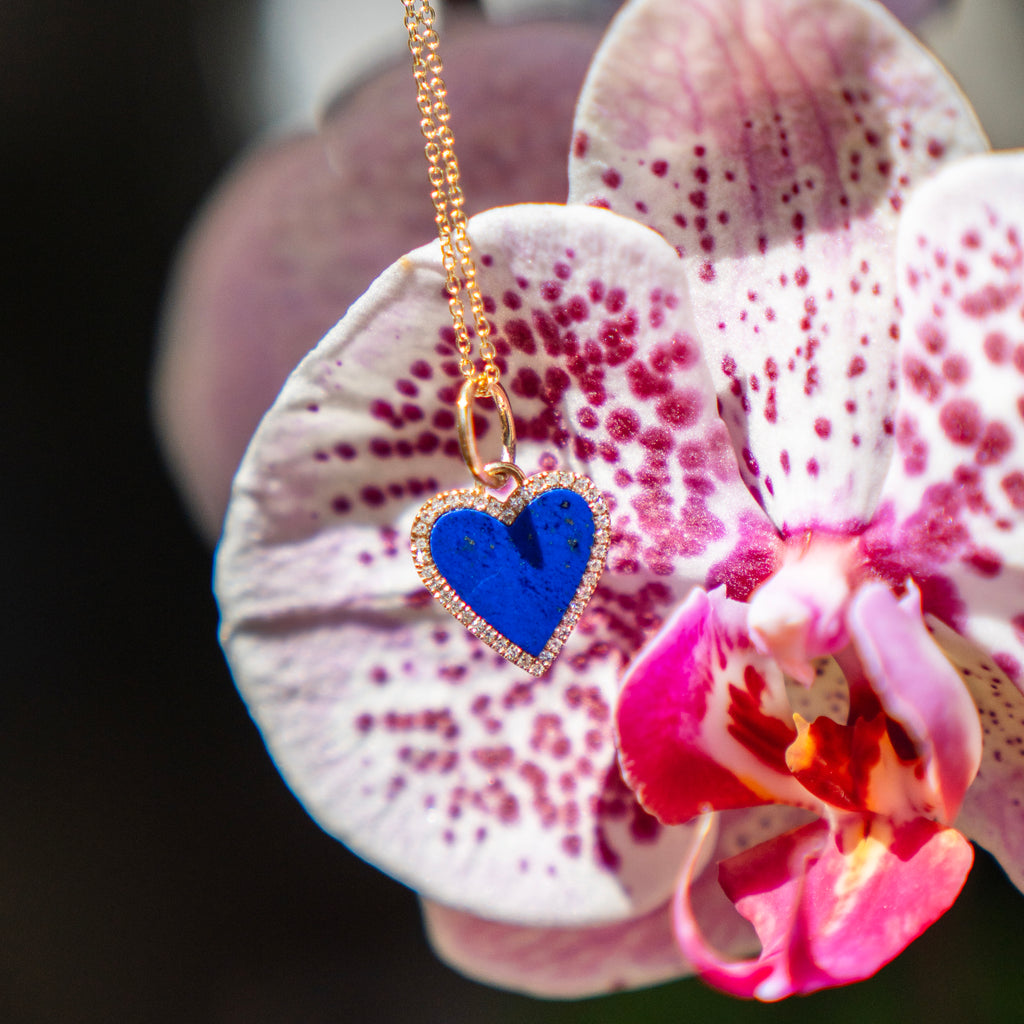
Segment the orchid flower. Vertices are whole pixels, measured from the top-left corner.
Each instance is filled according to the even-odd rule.
[[[457,627],[418,585],[405,539],[419,503],[435,491],[466,484],[452,413],[459,377],[436,243],[410,253],[384,272],[292,375],[254,437],[236,479],[216,569],[224,645],[238,684],[284,777],[322,827],[423,895],[429,935],[442,956],[474,977],[539,994],[569,996],[646,984],[700,970],[718,983],[767,998],[866,976],[896,953],[952,901],[970,863],[965,834],[992,849],[1019,886],[1024,880],[1016,798],[1021,665],[1019,565],[1021,386],[1015,372],[1021,298],[1019,158],[973,158],[985,141],[957,87],[881,7],[857,0],[688,0],[672,5],[633,0],[616,19],[591,67],[574,126],[570,205],[492,209],[469,223],[519,429],[522,469],[582,469],[607,493],[614,529],[606,576],[555,666],[543,680],[527,678]],[[846,940],[896,894],[907,902],[868,959]],[[759,930],[761,957],[732,963],[758,947],[719,887],[719,862],[727,894]],[[940,883],[918,900],[923,865],[933,866]],[[814,905],[814,894],[841,891],[843,907]]]

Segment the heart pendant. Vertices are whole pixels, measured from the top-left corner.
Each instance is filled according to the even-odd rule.
[[[465,627],[508,660],[532,674],[540,676],[550,667],[594,592],[602,572],[609,543],[609,516],[603,496],[589,478],[567,471],[543,472],[527,478],[503,501],[477,488],[442,492],[419,509],[412,530],[412,552],[417,571],[430,593]]]

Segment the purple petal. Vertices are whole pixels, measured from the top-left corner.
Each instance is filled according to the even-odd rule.
[[[912,26],[919,22],[932,13],[948,5],[948,0],[884,0],[886,7],[905,24]]]
[[[232,477],[252,433],[293,367],[381,272],[400,255],[431,239],[435,231],[411,72],[405,59],[333,105],[318,136],[302,135],[260,147],[233,169],[202,211],[179,258],[167,299],[155,384],[158,425],[169,461],[203,532],[213,541],[219,532]],[[562,201],[566,186],[565,155],[576,95],[600,32],[596,26],[536,24],[456,30],[446,37],[444,49],[452,112],[469,211],[525,201]]]
[[[688,0],[672,4],[638,0],[624,7],[592,65],[577,114],[574,157],[570,168],[572,201],[605,206],[653,226],[681,251],[703,345],[746,480],[785,533],[810,525],[848,526],[865,522],[873,511],[890,444],[896,341],[894,238],[900,207],[913,187],[951,158],[985,148],[979,127],[955,85],[905,30],[878,5],[842,0],[783,0],[770,4],[749,0]]]
[[[583,468],[609,496],[615,533],[606,577],[553,670],[542,682],[523,675],[468,636],[421,590],[406,539],[417,508],[429,493],[471,481],[458,453],[453,408],[459,377],[436,244],[408,255],[387,271],[291,377],[256,435],[237,478],[217,570],[223,639],[236,680],[289,783],[324,828],[432,899],[490,918],[525,924],[578,924],[632,917],[664,901],[671,890],[686,832],[664,830],[640,811],[618,777],[610,721],[619,670],[653,625],[734,541],[732,515],[755,508],[737,475],[693,480],[676,455],[682,446],[704,451],[721,430],[705,369],[688,338],[690,316],[675,254],[652,231],[603,211],[540,205],[494,210],[471,221],[485,293],[518,423],[522,469]],[[702,501],[711,488],[726,504],[710,540],[678,528],[693,494]],[[635,401],[650,419],[633,434],[620,424],[634,412],[609,396],[627,394],[635,377],[654,397]],[[656,473],[649,431],[667,434],[658,510],[643,505]],[[482,449],[495,442],[482,423],[478,431]],[[663,533],[676,541],[672,551],[657,547]],[[631,483],[649,470],[651,482]]]

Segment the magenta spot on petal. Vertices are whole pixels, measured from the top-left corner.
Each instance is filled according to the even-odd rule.
[[[1015,471],[1006,475],[1001,481],[1001,486],[1012,506],[1016,509],[1024,511],[1024,473],[1019,471]]]
[[[652,162],[651,166],[651,170],[654,175],[662,178],[666,176],[668,169],[668,162],[663,159],[659,159]]]
[[[929,401],[935,401],[941,393],[943,387],[942,380],[921,360],[915,356],[908,355],[905,359],[903,365],[904,375],[912,390],[923,396]]]
[[[985,549],[974,549],[962,559],[976,572],[983,577],[992,578],[998,575],[1002,570],[1002,561],[998,553]]]
[[[621,408],[612,411],[607,417],[606,426],[609,434],[616,442],[627,442],[633,440],[638,434],[640,427],[640,418],[634,410],[627,408]]]
[[[987,285],[980,290],[963,298],[960,303],[960,307],[967,315],[977,318],[982,318],[991,314],[1004,311],[1009,305],[1019,297],[1021,289],[1020,285],[1014,284],[1002,288],[992,285]]]
[[[831,433],[831,424],[828,418],[822,417],[818,417],[815,421],[814,427],[816,435],[823,439],[827,439]]]
[[[691,426],[698,420],[702,405],[702,397],[697,390],[682,392],[674,392],[657,403],[656,409],[658,416],[668,425],[675,428],[679,428]]]
[[[988,465],[997,463],[1005,457],[1013,446],[1013,438],[1007,427],[1000,422],[992,422],[986,427],[979,443],[975,458],[979,464]]]
[[[983,349],[988,359],[996,365],[1003,363],[1009,358],[1010,350],[1010,344],[1005,334],[1001,332],[992,332],[986,336],[983,345]]]
[[[622,184],[622,177],[620,173],[613,168],[607,168],[603,173],[601,177],[602,182],[610,188],[616,189]]]
[[[642,400],[651,398],[657,395],[663,395],[669,392],[671,388],[670,381],[664,376],[653,373],[643,362],[634,361],[627,367],[627,377],[631,392],[638,398]]]
[[[948,439],[956,444],[968,445],[977,442],[982,430],[982,418],[976,403],[968,399],[959,398],[948,401],[940,410],[939,423]]]
[[[604,301],[605,308],[612,314],[621,312],[626,303],[626,292],[621,288],[613,288],[608,291]]]

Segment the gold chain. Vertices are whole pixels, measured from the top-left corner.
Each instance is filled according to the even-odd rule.
[[[450,312],[460,355],[460,371],[467,380],[476,382],[478,394],[484,395],[501,378],[479,287],[463,207],[464,201],[446,97],[447,91],[442,77],[443,67],[438,51],[439,38],[433,26],[435,12],[427,0],[402,0],[417,89],[417,104],[421,113],[420,127],[424,138],[432,200],[441,247]],[[479,374],[474,363],[461,294],[463,288],[467,293],[484,368]]]

